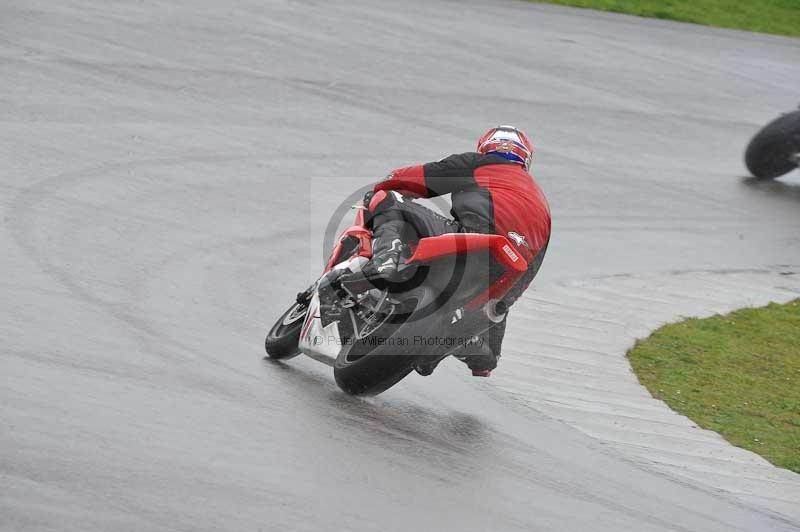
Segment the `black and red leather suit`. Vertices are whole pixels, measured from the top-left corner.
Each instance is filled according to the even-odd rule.
[[[542,191],[529,173],[519,164],[496,155],[470,152],[450,156],[440,161],[393,170],[388,179],[376,184],[368,206],[375,239],[375,252],[406,234],[409,227],[421,238],[455,232],[472,232],[503,235],[509,238],[516,250],[529,264],[528,270],[507,295],[504,302],[510,306],[527,288],[541,266],[550,237],[551,223],[549,207]],[[427,198],[451,194],[453,221],[390,191],[400,191]],[[500,354],[500,347],[505,327],[505,320],[489,334],[489,345],[497,358]]]

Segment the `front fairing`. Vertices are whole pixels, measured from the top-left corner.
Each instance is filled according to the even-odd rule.
[[[329,311],[331,300],[335,295],[331,294],[326,279],[330,273],[326,273],[316,284],[309,305],[309,309],[302,328],[298,346],[301,352],[312,358],[331,366],[352,337],[352,327],[350,321],[349,311],[339,311],[334,315]],[[368,260],[364,257],[357,256],[333,267],[332,272],[347,269],[353,272],[358,272]]]

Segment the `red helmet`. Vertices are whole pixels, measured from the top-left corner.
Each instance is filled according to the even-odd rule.
[[[512,126],[502,125],[491,129],[487,132],[478,140],[477,151],[484,154],[492,153],[507,159],[521,164],[527,169],[529,168],[533,158],[534,148],[527,135],[522,131]]]

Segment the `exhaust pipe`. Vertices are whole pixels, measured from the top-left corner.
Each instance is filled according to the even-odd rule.
[[[505,319],[508,309],[506,304],[502,301],[497,299],[492,299],[487,301],[483,308],[483,311],[486,317],[493,323],[500,323]]]

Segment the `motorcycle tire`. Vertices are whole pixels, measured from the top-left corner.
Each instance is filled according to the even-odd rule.
[[[354,341],[350,347],[339,355],[334,365],[334,374],[337,385],[345,392],[352,395],[376,395],[383,392],[397,383],[412,371],[418,359],[419,346],[415,345],[414,338],[427,336],[434,331],[439,320],[433,319],[428,306],[434,304],[435,296],[431,290],[423,286],[404,294],[395,319],[390,319],[365,339]]]
[[[299,303],[295,303],[279,318],[269,331],[265,340],[265,349],[269,357],[273,359],[286,359],[291,358],[300,354],[298,347],[301,329],[308,309],[307,305]]]
[[[798,166],[797,159],[793,158],[800,152],[800,110],[782,115],[762,128],[751,140],[745,152],[745,164],[752,175],[760,179],[772,179],[787,173]]]

